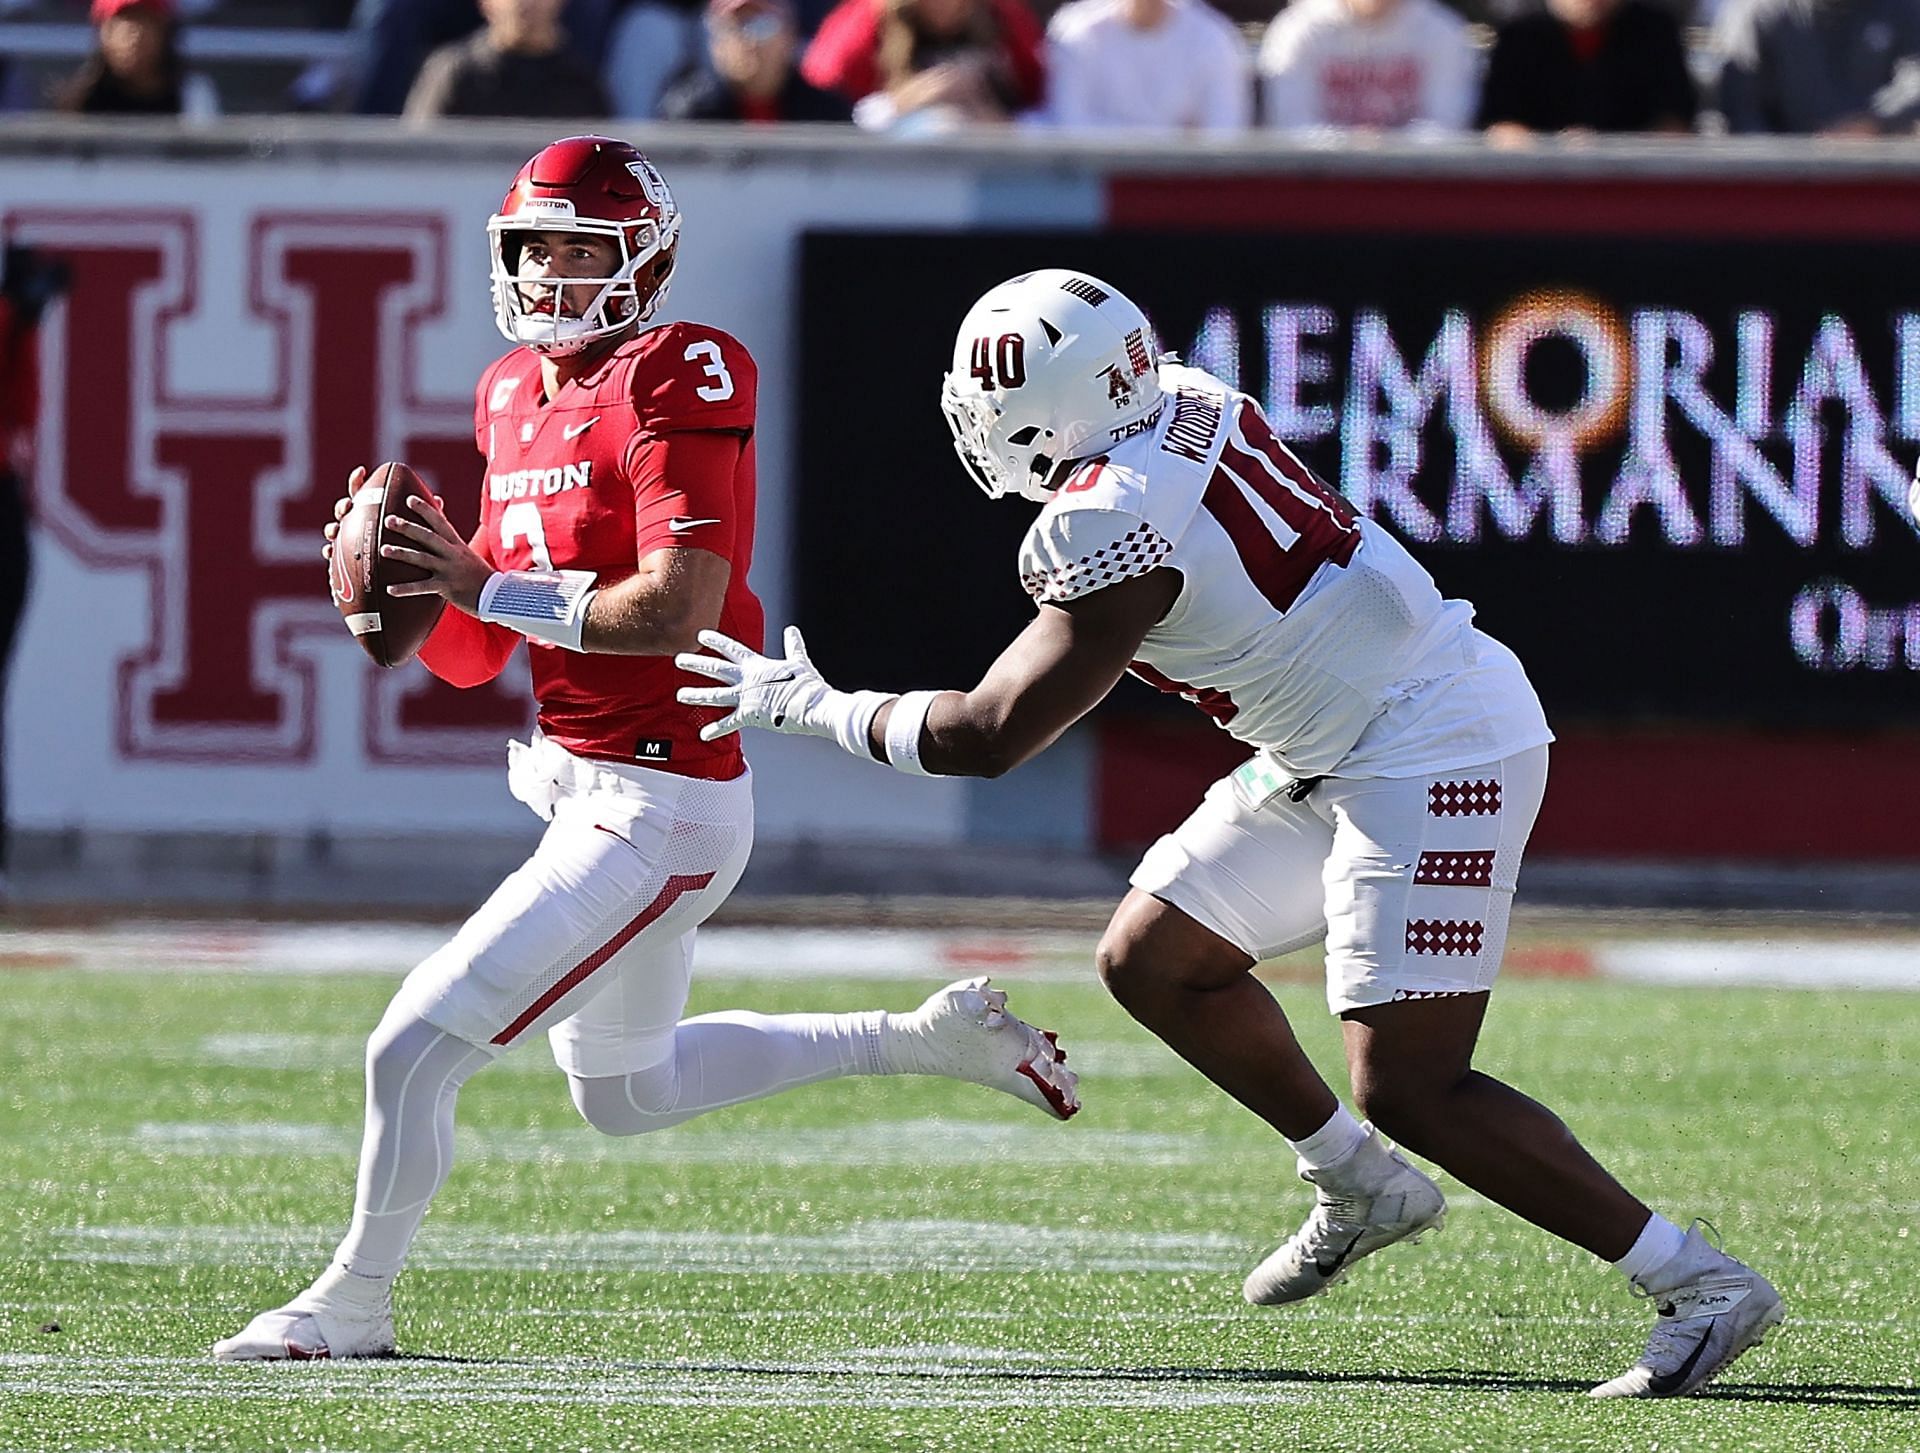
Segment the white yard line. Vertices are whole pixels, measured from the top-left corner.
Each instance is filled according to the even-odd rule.
[[[1202,1136],[1168,1132],[1107,1131],[1057,1126],[1035,1116],[1025,1120],[969,1120],[935,1117],[899,1121],[853,1122],[834,1127],[774,1127],[737,1132],[676,1128],[649,1136],[609,1137],[584,1128],[547,1131],[457,1130],[457,1153],[461,1160],[516,1163],[845,1166],[968,1165],[1024,1159],[1056,1165],[1122,1165],[1172,1167],[1214,1163],[1233,1148]],[[359,1126],[255,1122],[146,1122],[125,1136],[101,1137],[142,1152],[177,1155],[346,1156],[358,1151]]]
[[[206,1035],[189,1048],[158,1051],[156,1057],[166,1061],[249,1068],[296,1070],[341,1069],[358,1066],[365,1052],[366,1034],[248,1032]],[[1063,1039],[1071,1066],[1086,1079],[1136,1079],[1192,1073],[1173,1052],[1143,1033],[1140,1038],[1124,1040],[1082,1040],[1069,1034]],[[539,1046],[529,1046],[530,1052],[508,1054],[495,1063],[511,1071],[556,1074],[553,1061]]]
[[[880,1220],[855,1223],[822,1233],[621,1230],[589,1233],[529,1234],[489,1228],[428,1227],[411,1263],[424,1270],[607,1270],[744,1275],[1029,1272],[1136,1273],[1242,1271],[1259,1249],[1243,1238],[1212,1233],[1131,1233],[1099,1227],[1043,1227],[947,1220]],[[93,1264],[221,1266],[302,1261],[324,1253],[328,1229],[248,1231],[218,1226],[56,1228],[47,1238],[49,1259]]]
[[[1803,989],[1920,990],[1920,938],[1890,938],[1877,941],[1799,940],[1759,943],[1673,940],[1595,944],[1593,951],[1597,967],[1604,976],[1638,982],[1694,986],[1731,985]]]
[[[966,1345],[909,1345],[852,1349],[840,1355],[802,1361],[758,1360],[606,1361],[548,1358],[448,1363],[404,1359],[384,1362],[218,1366],[200,1358],[0,1354],[0,1394],[142,1401],[241,1403],[268,1399],[371,1404],[633,1406],[725,1408],[852,1408],[876,1410],[1129,1409],[1165,1414],[1203,1407],[1305,1404],[1351,1397],[1359,1378],[1316,1386],[1308,1373],[1283,1368],[1205,1369],[1102,1367],[1041,1361],[1024,1352]]]
[[[357,923],[322,925],[131,922],[96,928],[0,931],[0,966],[124,972],[238,973],[270,975],[401,974],[445,943],[456,927]],[[969,974],[999,975],[1009,979],[1092,982],[1092,936],[1046,932],[712,928],[697,935],[694,972],[703,980],[754,979],[909,980],[934,985]]]
[[[1245,1379],[1009,1363],[1004,1354],[960,1348],[902,1350],[814,1362],[601,1363],[579,1360],[444,1364],[415,1361],[222,1367],[200,1359],[0,1355],[0,1394],[100,1399],[237,1402],[292,1398],[313,1402],[549,1405],[924,1410],[999,1408],[1133,1408],[1158,1411],[1316,1401],[1328,1393],[1247,1373]]]
[[[251,973],[277,976],[352,973],[398,976],[447,941],[455,925],[131,922],[94,928],[0,931],[0,967],[81,969],[111,972]],[[705,981],[784,979],[910,981],[934,984],[970,973],[998,974],[1008,981],[1092,983],[1092,935],[1054,932],[738,928],[703,929],[696,942],[695,973]],[[1594,941],[1584,949],[1603,977],[1676,985],[1749,985],[1787,988],[1920,990],[1920,939],[1908,934],[1873,939],[1662,938]]]

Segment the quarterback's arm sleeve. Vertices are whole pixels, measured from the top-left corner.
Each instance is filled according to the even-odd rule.
[[[1022,587],[1037,604],[1059,604],[1086,596],[1107,586],[1149,572],[1166,563],[1173,546],[1148,522],[1128,512],[1108,509],[1083,509],[1058,512],[1037,522],[1021,546],[1020,573]]]
[[[506,627],[486,622],[457,609],[446,609],[419,653],[420,662],[435,676],[455,687],[467,688],[490,682],[502,671],[522,636]]]
[[[703,549],[731,561],[736,560],[742,532],[752,530],[751,508],[742,509],[736,487],[736,473],[746,444],[740,434],[726,431],[688,430],[638,440],[629,468],[635,492],[636,560],[665,547]]]
[[[457,609],[446,609],[419,652],[419,659],[433,675],[458,688],[479,686],[495,678],[503,669],[523,636],[507,627],[486,622]],[[486,541],[485,518],[471,541],[472,548],[497,569]]]

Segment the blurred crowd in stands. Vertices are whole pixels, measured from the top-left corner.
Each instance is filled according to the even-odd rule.
[[[1920,120],[1920,0],[1281,0],[1032,0],[90,0],[91,53],[58,76],[31,69],[6,35],[79,24],[87,0],[0,0],[0,107],[203,117],[223,110],[334,110],[421,118],[472,116],[847,124],[907,136],[978,124],[1128,133],[1361,132],[1444,137],[1478,130],[1495,144],[1521,144],[1540,134],[1733,132],[1853,136],[1910,135]],[[193,41],[224,29],[231,43],[205,49],[242,73],[216,91]],[[258,81],[276,62],[286,70],[264,93]],[[256,56],[250,93],[244,61]]]

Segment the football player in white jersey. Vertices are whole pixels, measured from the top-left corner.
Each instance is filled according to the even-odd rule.
[[[681,690],[687,704],[731,708],[715,734],[748,726],[831,737],[849,752],[912,774],[997,776],[1042,751],[1129,672],[1188,698],[1256,752],[1144,857],[1097,950],[1102,979],[1133,1016],[1288,1140],[1317,1199],[1303,1226],[1247,1277],[1243,1294],[1255,1304],[1291,1303],[1324,1291],[1364,1255],[1442,1224],[1442,1191],[1380,1137],[1383,1131],[1526,1219],[1612,1263],[1656,1303],[1660,1316],[1641,1359],[1595,1396],[1671,1396],[1696,1390],[1783,1319],[1781,1297],[1763,1277],[1640,1203],[1583,1149],[1553,1112],[1471,1067],[1472,1055],[1501,957],[1518,866],[1544,790],[1550,730],[1517,658],[1474,626],[1470,605],[1446,599],[1402,545],[1311,474],[1273,434],[1254,399],[1160,355],[1148,319],[1114,288],[1078,272],[1049,269],[1020,276],[985,293],[961,323],[942,400],[964,466],[989,497],[1017,495],[1043,505],[1021,548],[1020,575],[1038,613],[971,691],[844,692],[828,687],[789,628],[784,659],[766,657],[712,631],[679,663],[722,684]],[[1315,1070],[1253,966],[1324,937],[1329,1008],[1341,1018],[1357,1120]]]

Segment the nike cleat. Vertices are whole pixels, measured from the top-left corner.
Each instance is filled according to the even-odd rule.
[[[1319,1294],[1341,1279],[1356,1261],[1398,1241],[1417,1242],[1423,1233],[1443,1227],[1446,1201],[1438,1186],[1397,1152],[1386,1147],[1370,1125],[1361,1148],[1335,1166],[1300,1172],[1303,1179],[1316,1186],[1316,1203],[1300,1230],[1250,1272],[1243,1286],[1243,1298],[1255,1305],[1285,1305]]]
[[[886,1016],[882,1033],[882,1054],[892,1072],[937,1075],[983,1085],[1009,1093],[1064,1121],[1080,1110],[1076,1073],[1065,1066],[1066,1055],[1053,1032],[1040,1030],[1008,1012],[1006,992],[991,988],[989,978],[961,980],[933,994],[914,1013]]]
[[[1710,1244],[1696,1221],[1677,1254],[1636,1286],[1637,1293],[1655,1301],[1659,1315],[1641,1358],[1623,1374],[1590,1390],[1593,1398],[1682,1396],[1699,1389],[1748,1350],[1761,1344],[1768,1332],[1785,1320],[1784,1302],[1775,1288],[1763,1277]]]
[[[340,1296],[340,1282],[351,1274],[335,1267],[285,1307],[259,1314],[238,1334],[215,1343],[211,1351],[215,1361],[293,1361],[385,1357],[395,1354],[394,1329],[386,1285],[379,1283],[376,1295]]]

